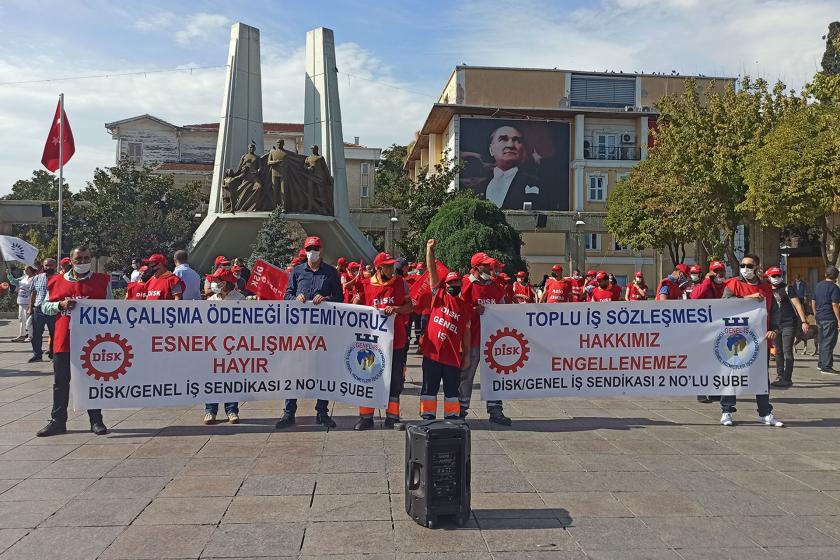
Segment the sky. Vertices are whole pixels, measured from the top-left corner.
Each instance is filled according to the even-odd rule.
[[[95,168],[115,164],[115,144],[103,124],[147,113],[177,125],[218,121],[220,113],[231,24],[240,21],[260,29],[264,120],[268,121],[303,122],[305,33],[319,25],[335,30],[340,94],[345,141],[359,135],[361,144],[376,147],[410,143],[456,65],[636,71],[733,76],[747,74],[782,81],[797,90],[818,71],[829,21],[840,19],[840,0],[520,0],[511,3],[494,0],[428,0],[421,2],[346,0],[299,3],[263,0],[244,2],[197,0],[178,2],[158,0],[131,3],[103,0],[41,1],[3,0],[0,4],[0,196],[9,192],[15,180],[30,177],[39,163],[59,93],[65,93],[65,107],[76,142],[76,153],[64,170],[73,191],[82,188]]]

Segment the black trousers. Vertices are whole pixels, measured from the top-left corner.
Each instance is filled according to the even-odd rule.
[[[70,356],[69,352],[54,353],[53,365],[54,373],[53,398],[53,407],[51,413],[52,420],[61,424],[65,424],[68,416],[67,412],[69,400],[71,372],[70,369]],[[102,414],[100,409],[91,409],[87,411],[91,422],[102,422]]]
[[[33,350],[33,356],[40,359],[43,355],[42,340],[45,328],[46,327],[50,335],[49,353],[52,354],[52,342],[54,335],[56,316],[46,315],[42,312],[39,306],[35,306],[33,312],[33,330],[31,342]]]

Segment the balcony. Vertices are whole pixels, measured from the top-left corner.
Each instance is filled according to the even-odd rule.
[[[584,159],[597,160],[612,160],[637,161],[641,159],[641,148],[633,146],[615,146],[597,145],[593,146],[586,144],[584,146]]]

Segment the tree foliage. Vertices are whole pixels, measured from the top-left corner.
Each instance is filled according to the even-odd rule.
[[[822,37],[827,42],[821,63],[821,71],[816,73],[813,80],[805,88],[806,93],[812,96],[821,103],[825,104],[834,103],[840,103],[840,21],[830,22],[828,34]]]
[[[508,224],[502,211],[490,202],[473,197],[461,197],[443,204],[423,234],[424,239],[435,238],[438,242],[436,252],[438,258],[450,268],[465,271],[469,269],[470,258],[474,253],[482,251],[498,259],[506,265],[506,271],[510,274],[526,268],[520,256],[522,241],[518,232]]]
[[[133,258],[157,252],[168,254],[177,249],[186,247],[200,219],[196,214],[203,199],[198,184],[191,184],[184,187],[175,187],[171,176],[154,175],[149,167],[135,168],[125,161],[114,167],[95,169],[93,179],[65,206],[65,230],[68,234],[63,243],[65,250],[76,244],[86,244],[99,256],[110,257],[112,269],[127,268]]]
[[[800,224],[817,226],[822,238],[822,252],[827,264],[840,264],[840,226],[833,216],[840,208],[840,106],[834,105],[815,104],[787,114],[767,138],[765,144],[754,152],[747,160],[746,179],[749,189],[742,208],[753,213],[760,223],[778,227]]]
[[[1,198],[7,200],[23,200],[44,201],[48,203],[53,214],[57,214],[58,185],[58,176],[40,169],[34,171],[31,178],[18,180],[13,185],[10,193]],[[56,222],[52,219],[49,223],[39,224],[13,224],[12,234],[23,239],[39,249],[39,260],[49,257],[55,257],[57,250],[57,243]],[[72,194],[66,181],[63,186],[64,201],[72,201]]]
[[[383,158],[377,167],[376,182],[376,205],[380,207],[390,207],[396,209],[400,223],[402,238],[396,242],[403,255],[410,259],[422,258],[425,251],[425,231],[440,208],[448,201],[470,195],[451,187],[463,164],[452,160],[448,153],[444,153],[440,162],[434,166],[433,172],[423,171],[416,181],[412,181],[402,169],[408,152],[406,147],[393,145],[383,152]]]
[[[264,222],[256,237],[255,242],[251,247],[252,251],[248,261],[248,267],[253,266],[254,261],[260,259],[279,267],[286,267],[296,255],[304,240],[304,234],[297,224],[287,221],[281,208],[275,208]]]
[[[631,173],[626,188],[640,191],[633,194],[622,193],[610,202],[614,230],[609,230],[621,241],[642,248],[639,242],[646,238],[664,245],[688,241],[684,234],[690,232],[693,241],[701,244],[709,255],[721,255],[734,262],[734,243],[736,228],[748,218],[739,205],[745,198],[747,189],[744,176],[747,157],[764,142],[765,137],[785,112],[803,105],[805,100],[787,91],[783,83],[777,82],[771,89],[765,80],[741,79],[738,89],[730,86],[721,91],[713,84],[701,95],[694,79],[687,79],[682,93],[665,97],[658,104],[660,115],[657,129],[654,133],[655,145],[638,172]],[[648,206],[648,213],[638,214],[638,209],[627,204],[643,197],[654,199]],[[635,215],[639,218],[635,225],[638,232],[631,237],[632,225],[621,214]],[[663,229],[675,233],[669,241],[662,237]],[[688,230],[684,222],[687,215],[692,223]],[[682,209],[671,209],[674,204],[683,205]],[[659,211],[660,221],[653,219]],[[673,199],[669,205],[668,196]]]

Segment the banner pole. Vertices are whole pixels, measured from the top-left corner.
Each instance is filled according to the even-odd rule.
[[[63,215],[63,153],[64,135],[63,131],[64,127],[64,94],[60,92],[59,99],[59,165],[58,188],[58,205],[57,228],[57,262],[60,262],[62,255]]]

